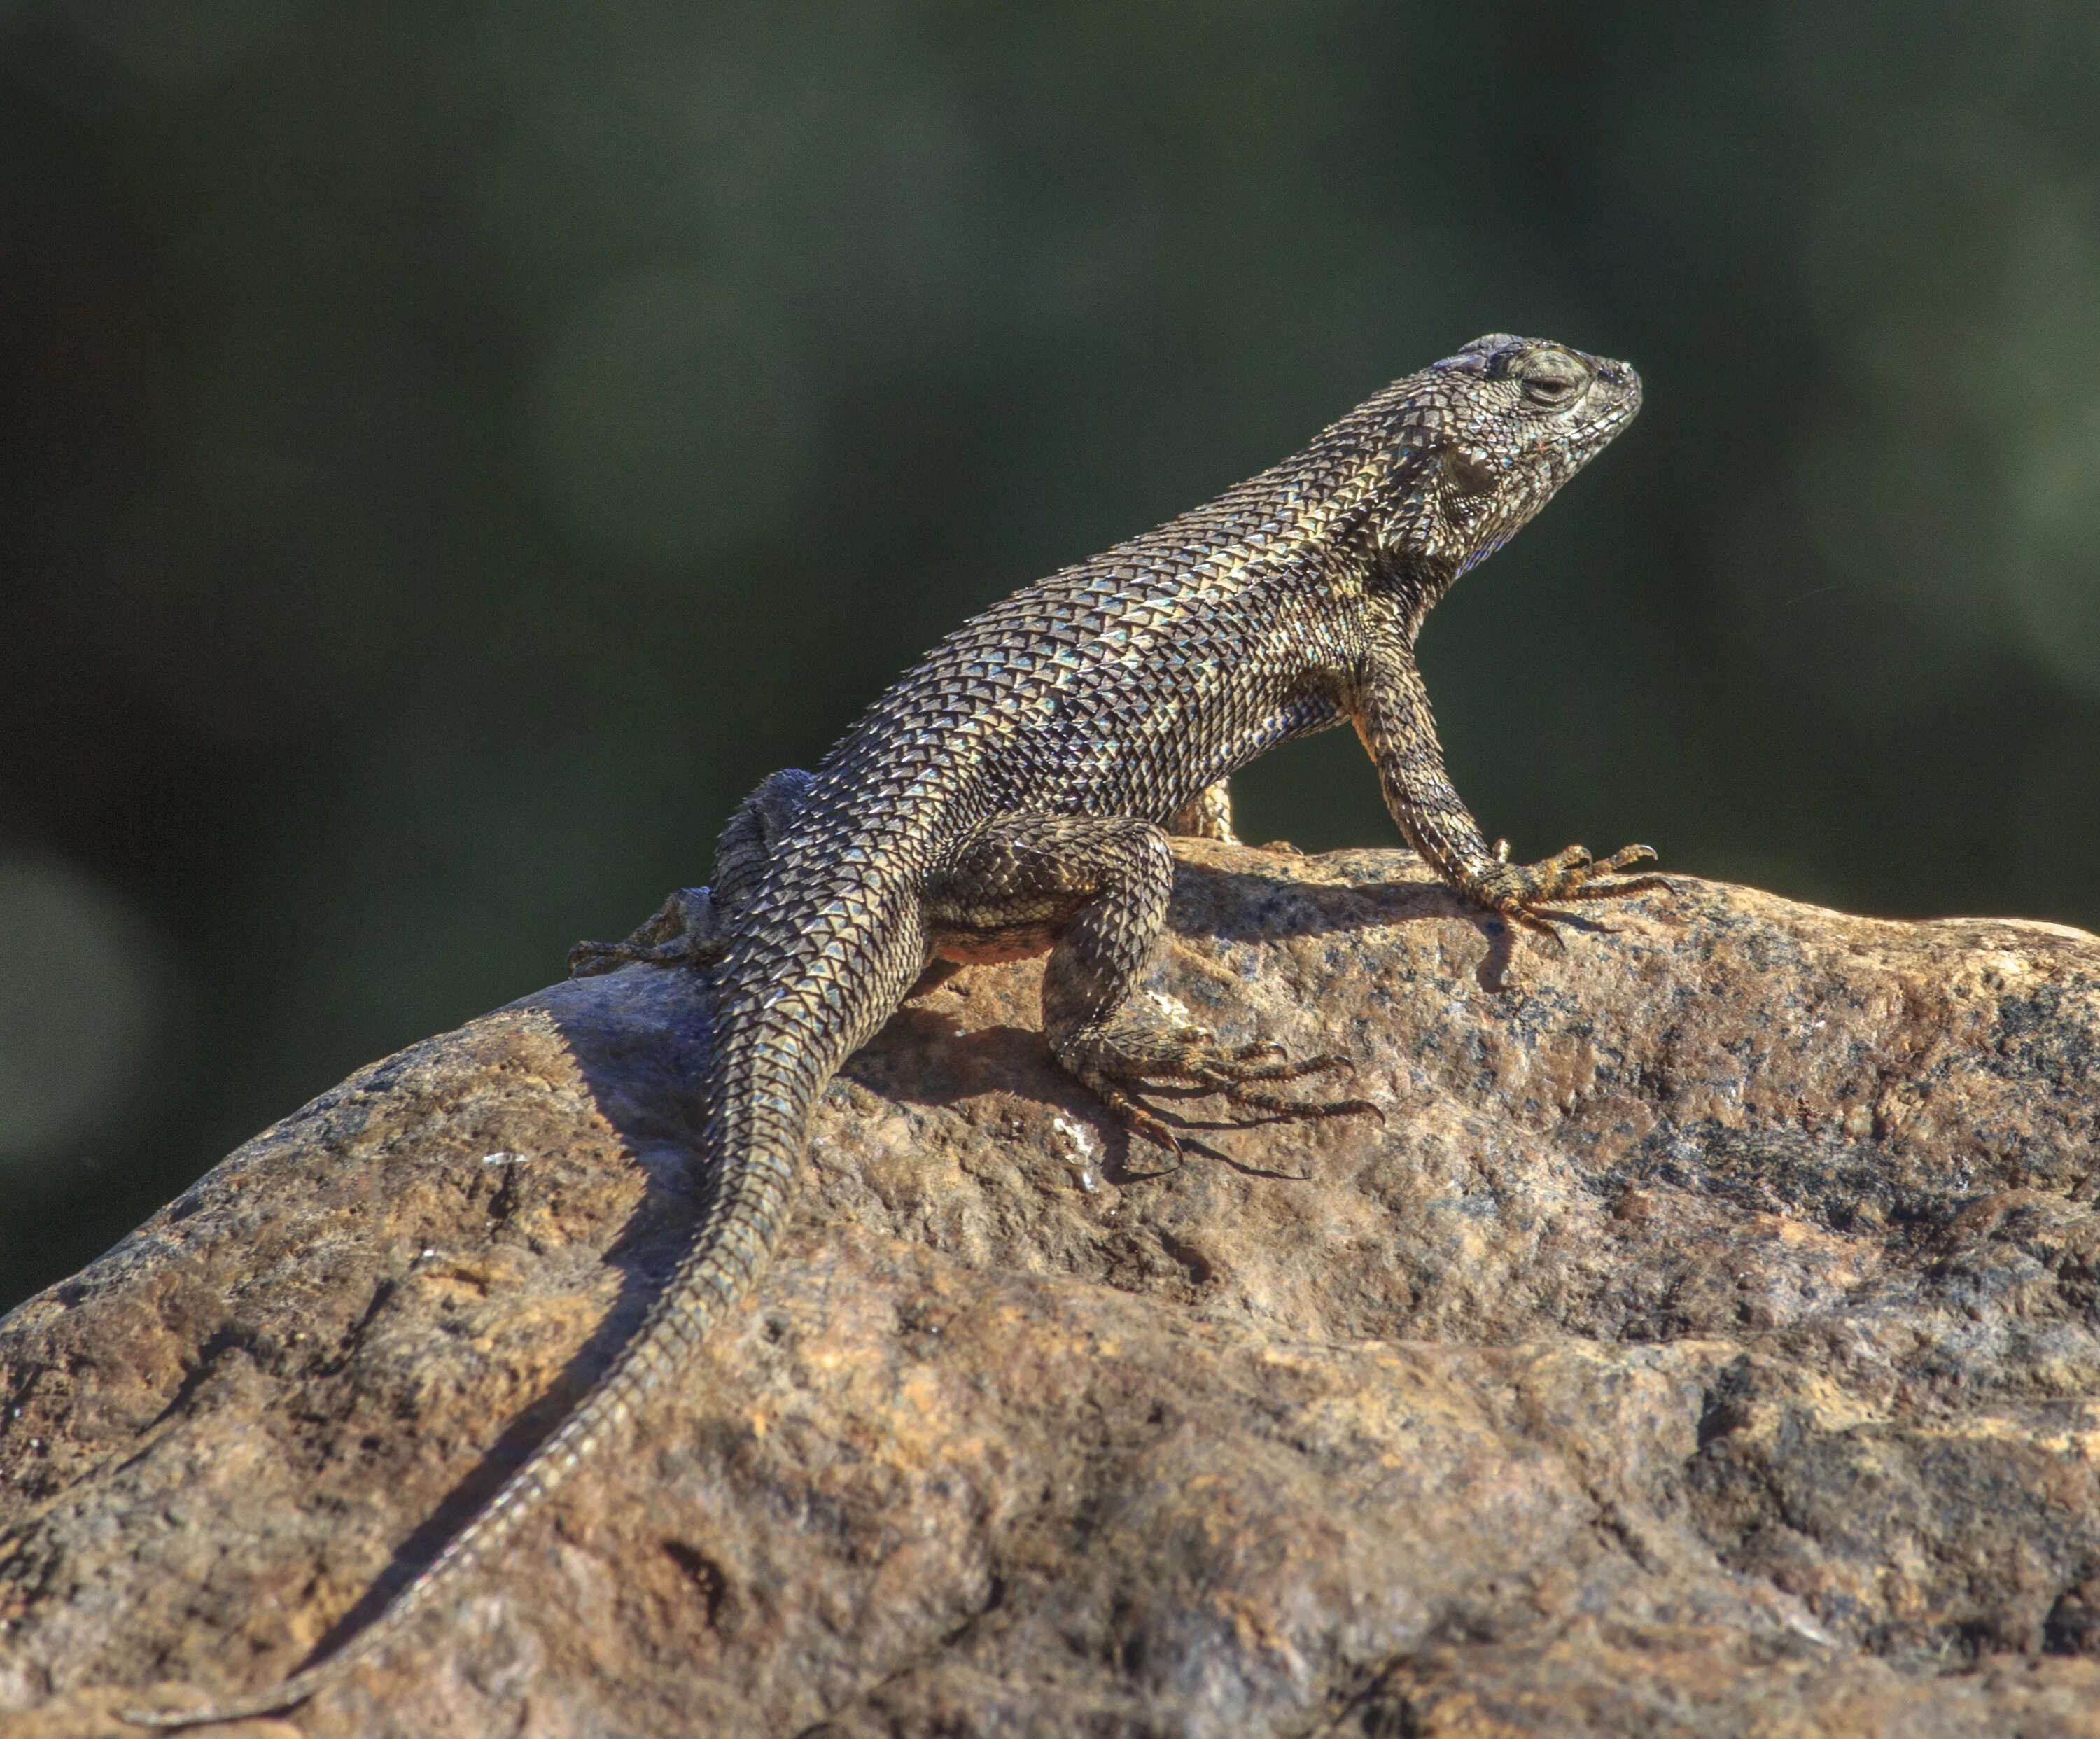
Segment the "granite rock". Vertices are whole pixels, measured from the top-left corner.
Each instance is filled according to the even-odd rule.
[[[1039,962],[973,969],[906,1008],[827,1093],[790,1241],[756,1295],[656,1413],[379,1662],[301,1710],[227,1732],[332,1735],[1360,1736],[2100,1734],[2100,1210],[2093,1198],[2100,938],[2040,923],[1872,921],[1688,877],[1567,925],[1560,947],[1464,908],[1404,852],[1297,856],[1184,841],[1171,929],[1147,992],[1221,1032],[1347,1053],[1375,1119],[1206,1129],[1182,1163],[1125,1136],[1049,1059],[1035,1024]],[[104,1258],[0,1323],[0,1731],[30,1737],[130,1733],[117,1709],[269,1681],[364,1620],[554,1423],[631,1331],[691,1226],[688,1169],[710,1011],[704,978],[638,967],[553,988],[369,1067],[244,1147]],[[1198,1126],[1219,1106],[1167,1101]]]

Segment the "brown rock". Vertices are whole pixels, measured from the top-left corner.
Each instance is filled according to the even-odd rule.
[[[796,1232],[756,1298],[663,1407],[374,1667],[259,1735],[2100,1735],[2100,1213],[2091,1203],[2100,939],[2041,924],[1873,922],[1692,880],[1569,925],[1564,953],[1462,909],[1403,853],[1294,858],[1192,842],[1153,986],[1224,1034],[1348,1052],[1388,1119],[1227,1131],[1177,1169],[1124,1137],[1049,1061],[1035,1023],[1035,964],[974,969],[900,1014],[827,1096]],[[631,1329],[686,1234],[704,985],[638,968],[555,988],[371,1067],[244,1148],[106,1257],[0,1325],[0,1728],[29,1735],[130,1732],[109,1712],[165,1681],[226,1690],[270,1681],[367,1616],[557,1418]]]

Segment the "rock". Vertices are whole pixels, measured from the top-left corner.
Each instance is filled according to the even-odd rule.
[[[1179,1167],[1126,1139],[1048,1057],[1035,1025],[1036,963],[973,969],[900,1013],[826,1096],[794,1234],[757,1296],[651,1418],[375,1666],[259,1735],[2100,1735],[2100,1212],[2092,1202],[2100,938],[2038,923],[1870,921],[1691,879],[1568,923],[1563,950],[1467,911],[1402,853],[1297,858],[1190,841],[1152,990],[1226,1035],[1347,1051],[1387,1117],[1224,1131]],[[9,1734],[114,1733],[142,1687],[254,1687],[362,1622],[556,1419],[631,1330],[690,1228],[686,1177],[708,1016],[704,980],[639,967],[559,986],[368,1068],[247,1145],[103,1259],[0,1324],[0,1708]]]

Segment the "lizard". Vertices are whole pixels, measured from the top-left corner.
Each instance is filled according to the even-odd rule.
[[[1164,525],[1011,594],[951,634],[885,692],[813,770],[774,774],[731,817],[707,889],[682,890],[622,944],[579,944],[571,969],[588,974],[642,963],[711,972],[716,1005],[699,1147],[699,1229],[638,1331],[562,1423],[386,1608],[339,1649],[268,1688],[196,1710],[133,1711],[134,1722],[172,1728],[289,1710],[343,1679],[452,1588],[680,1371],[712,1328],[747,1295],[783,1234],[818,1097],[836,1071],[927,980],[965,964],[1047,953],[1040,1001],[1048,1049],[1136,1136],[1179,1152],[1179,1137],[1139,1097],[1148,1084],[1194,1084],[1264,1117],[1332,1117],[1375,1110],[1364,1100],[1299,1101],[1277,1084],[1345,1065],[1334,1055],[1293,1059],[1272,1043],[1227,1046],[1135,995],[1163,928],[1173,875],[1167,827],[1230,839],[1229,775],[1280,743],[1347,722],[1357,730],[1402,836],[1467,900],[1511,922],[1550,929],[1557,903],[1630,893],[1652,879],[1625,873],[1657,854],[1636,844],[1598,861],[1579,845],[1529,865],[1488,842],[1448,776],[1414,646],[1426,615],[1458,577],[1502,546],[1638,413],[1642,384],[1631,366],[1552,342],[1492,333],[1383,388],[1285,461]]]

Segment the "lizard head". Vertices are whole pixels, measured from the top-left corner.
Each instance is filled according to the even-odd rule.
[[[1392,469],[1388,509],[1380,517],[1380,541],[1396,560],[1432,563],[1454,578],[1506,542],[1632,418],[1642,403],[1639,377],[1630,365],[1546,341],[1490,333],[1390,389],[1383,397]]]

